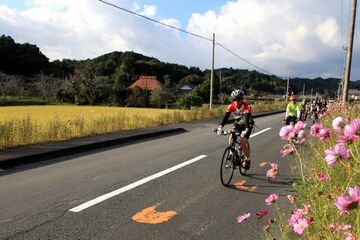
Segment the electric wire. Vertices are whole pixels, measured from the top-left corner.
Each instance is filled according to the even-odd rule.
[[[235,56],[243,61],[256,68],[262,71],[263,72],[267,73],[267,74],[276,76],[278,76],[274,74],[250,62],[244,58],[235,53],[229,49],[227,48],[223,45],[221,43],[217,42],[217,46],[218,45],[231,54]],[[282,77],[281,77],[279,78],[284,78]]]
[[[212,39],[193,33],[190,32],[174,26],[167,24],[151,18],[135,12],[124,8],[108,2],[101,0],[97,0],[105,4],[113,7],[118,9],[129,13],[145,19],[151,21],[165,26],[182,32],[188,34],[192,35],[199,38],[212,42]]]
[[[185,30],[159,21],[154,19],[135,12],[108,2],[103,0],[97,0],[105,4],[118,9],[145,19],[162,25],[179,31],[202,39],[208,41],[212,42],[213,40],[211,39]],[[268,71],[267,71],[260,67],[254,64],[237,54],[232,51],[217,41],[216,44],[231,54],[235,56],[243,61],[259,70],[268,74],[276,76],[280,78],[284,78],[286,77],[281,77]]]

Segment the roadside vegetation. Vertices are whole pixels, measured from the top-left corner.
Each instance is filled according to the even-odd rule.
[[[291,185],[295,194],[284,196],[274,193],[270,194],[264,201],[264,209],[257,210],[256,215],[263,224],[263,230],[267,239],[276,239],[289,240],[298,239],[317,240],[321,239],[328,240],[356,240],[360,235],[360,138],[360,113],[359,106],[345,106],[337,105],[329,108],[321,117],[321,122],[312,125],[308,134],[305,122],[298,121],[294,126],[283,126],[279,135],[285,143],[280,152],[284,159],[293,161],[292,168],[300,178]],[[279,175],[278,163],[267,163],[271,168],[265,173],[270,183]],[[251,217],[252,213],[245,213],[236,218],[239,223],[246,221]],[[276,202],[282,198],[288,199],[289,206],[279,207]],[[268,218],[269,211],[277,212],[276,217]]]
[[[279,134],[284,139],[290,140],[290,145],[286,145],[282,151],[283,156],[291,155],[296,164],[301,179],[293,184],[293,188],[297,193],[289,198],[293,208],[292,213],[285,213],[285,221],[279,223],[281,235],[279,239],[307,239],[316,240],[320,239],[333,240],[337,239],[354,240],[360,236],[360,153],[360,114],[359,105],[346,107],[339,105],[328,109],[321,119],[321,123],[316,123],[311,126],[308,144],[302,147],[293,145],[294,141],[292,133],[285,134],[286,130]],[[296,126],[294,132],[302,134],[300,125]]]

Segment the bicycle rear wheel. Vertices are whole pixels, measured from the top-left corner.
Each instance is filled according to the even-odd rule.
[[[234,164],[236,156],[235,150],[231,147],[227,147],[224,152],[221,163],[220,173],[220,177],[222,185],[227,186],[230,182],[232,178],[234,170]]]

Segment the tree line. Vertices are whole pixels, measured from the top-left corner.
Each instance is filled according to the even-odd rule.
[[[155,58],[132,52],[121,52],[115,51],[92,59],[82,60],[73,60],[67,59],[51,61],[44,55],[36,45],[25,43],[17,43],[9,36],[1,35],[0,40],[0,93],[3,97],[10,96],[38,96],[42,98],[51,97],[61,102],[69,102],[79,104],[112,104],[122,106],[162,106],[166,103],[177,103],[182,106],[199,105],[209,102],[210,80],[210,69],[202,70],[198,67],[188,67],[183,65],[162,62]],[[286,81],[275,76],[264,74],[254,71],[229,68],[223,68],[215,70],[214,87],[214,102],[224,102],[232,90],[241,87],[253,96],[264,96],[270,94],[286,94]],[[293,92],[301,92],[304,82],[308,89],[313,88],[313,92],[325,93],[332,97],[337,88],[339,79],[323,79],[319,78],[314,80],[306,79],[293,79],[289,82]],[[131,89],[127,88],[142,75],[149,75],[154,76],[169,90],[165,93],[156,91],[149,92],[145,89]],[[194,90],[184,95],[179,93],[179,87],[186,84],[194,86]],[[221,69],[221,83],[218,77]]]

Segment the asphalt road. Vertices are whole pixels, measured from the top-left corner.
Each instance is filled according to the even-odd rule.
[[[272,128],[255,136],[250,139],[253,161],[247,177],[241,176],[238,171],[234,173],[233,183],[237,186],[223,187],[220,182],[219,175],[220,160],[227,143],[227,137],[219,137],[210,130],[217,126],[218,122],[206,122],[190,124],[185,133],[150,139],[126,145],[99,150],[20,167],[16,169],[0,173],[0,239],[139,239],[265,239],[261,230],[263,225],[261,220],[254,218],[255,212],[264,209],[270,209],[270,216],[277,217],[276,209],[265,205],[265,198],[272,193],[280,194],[279,207],[288,208],[286,195],[291,193],[291,184],[295,179],[288,160],[281,158],[279,151],[283,143],[278,136],[283,114],[257,118],[256,123],[259,129],[255,129],[255,133],[265,129]],[[260,166],[260,162],[274,162],[279,164],[280,176],[272,183],[268,182],[265,176],[268,166]],[[253,215],[248,221],[240,224],[236,222],[236,216],[249,212]]]

